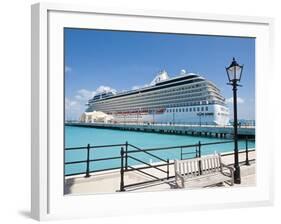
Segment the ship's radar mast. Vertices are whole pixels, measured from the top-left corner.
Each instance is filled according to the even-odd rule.
[[[158,83],[169,79],[169,77],[168,73],[164,70],[163,70],[159,72],[158,73],[155,78],[154,78],[150,84],[150,85],[154,85]]]
[[[183,76],[188,74],[186,70],[185,69],[181,69],[180,72],[180,76]]]

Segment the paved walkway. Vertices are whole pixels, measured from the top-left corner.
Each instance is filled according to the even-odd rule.
[[[85,178],[84,175],[66,178],[65,185],[65,194],[78,195],[84,194],[105,193],[114,193],[120,189],[120,169],[116,170],[99,173],[94,173],[90,178]],[[256,182],[255,179],[255,163],[256,162],[252,161],[250,166],[248,166],[241,164],[241,185],[234,185],[234,187],[250,186],[254,186]],[[126,172],[124,176],[124,181],[125,185],[146,181],[153,180],[148,176],[135,171],[132,172]],[[141,186],[137,188],[129,189],[135,191],[148,191],[171,190],[171,185],[166,182],[160,182],[144,186]],[[156,176],[165,178],[165,174],[161,172],[154,169],[148,169],[145,171]],[[233,164],[233,155],[222,156],[223,163],[228,164]],[[255,160],[256,155],[254,151],[249,153],[249,160]],[[241,153],[239,156],[239,161],[245,161],[245,153]],[[170,175],[173,176],[174,174],[174,166],[170,164]],[[229,187],[227,184],[221,186]],[[166,166],[161,169],[166,170]]]

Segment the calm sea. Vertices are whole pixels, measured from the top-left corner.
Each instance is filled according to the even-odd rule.
[[[101,145],[124,144],[126,141],[131,144],[143,149],[160,147],[177,146],[183,145],[198,144],[199,140],[201,143],[220,142],[227,141],[228,139],[213,138],[192,136],[164,134],[127,131],[123,131],[107,129],[101,129],[81,127],[77,127],[65,126],[65,148],[87,146],[87,144],[94,146]],[[108,147],[110,148],[91,149],[90,155],[90,159],[96,159],[109,157],[120,156],[120,147]],[[215,152],[233,152],[233,143],[226,143],[226,144],[203,146],[201,149],[202,155],[211,154]],[[90,170],[92,171],[102,169],[112,168],[120,166],[120,159],[114,159],[114,160],[94,162],[90,163]],[[83,150],[66,151],[65,156],[65,162],[82,160],[86,160],[87,157],[86,153],[87,149],[81,149]],[[155,151],[152,153],[164,159],[179,159],[181,154],[179,148],[175,149],[160,151]],[[86,164],[84,163],[65,165],[65,174],[70,174],[84,172],[86,169]],[[149,163],[157,162],[157,159],[144,153],[133,153],[135,157]],[[245,149],[245,141],[241,140],[239,143],[239,149]],[[129,158],[129,165],[135,165],[140,163]],[[194,152],[195,148],[183,149],[183,152]],[[255,142],[251,141],[249,143],[249,148],[255,147]],[[191,155],[185,155],[185,159],[196,154]],[[133,148],[129,147],[129,150],[134,150]]]

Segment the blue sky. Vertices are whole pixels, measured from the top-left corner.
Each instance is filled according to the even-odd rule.
[[[227,76],[224,68],[229,65],[234,56],[239,64],[244,64],[244,68],[241,83],[244,86],[239,88],[238,93],[238,115],[239,119],[254,119],[255,115],[255,38],[249,38],[173,34],[134,32],[128,32],[97,30],[77,29],[65,29],[65,81],[66,115],[66,119],[77,119],[85,109],[84,103],[97,92],[112,88],[117,91],[129,90],[138,86],[142,86],[150,83],[158,71],[165,69],[170,76],[175,76],[180,73],[180,69],[184,69],[188,72],[198,73],[207,79],[215,83],[221,91],[223,96],[231,103],[232,91],[231,86],[227,85]],[[232,110],[232,104],[228,103],[230,110]]]

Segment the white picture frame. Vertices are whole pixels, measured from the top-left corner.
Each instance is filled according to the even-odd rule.
[[[266,78],[265,74],[272,73],[271,67],[273,43],[273,19],[267,18],[182,12],[111,9],[100,9],[90,6],[39,3],[32,6],[32,152],[32,158],[31,211],[32,217],[38,220],[45,220],[67,218],[94,217],[159,212],[179,212],[193,209],[199,209],[269,205],[273,204],[273,147],[269,132],[265,131],[270,129],[271,117],[267,109],[271,105],[263,93],[270,90],[270,79]],[[142,31],[179,32],[184,33],[218,35],[241,36],[256,37],[256,121],[257,127],[256,132],[257,162],[257,183],[255,187],[224,189],[207,189],[203,190],[135,193],[129,193],[67,197],[63,196],[63,159],[63,105],[63,27],[90,28]],[[121,209],[127,204],[135,205]],[[181,200],[186,197],[189,200]]]

